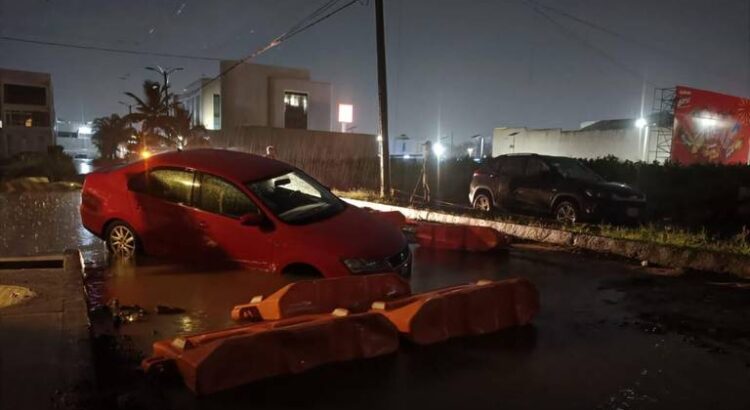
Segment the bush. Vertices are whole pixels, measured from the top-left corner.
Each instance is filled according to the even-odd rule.
[[[607,157],[591,160],[581,160],[607,180],[626,183],[646,193],[650,218],[656,221],[662,221],[693,228],[710,227],[714,230],[736,231],[750,222],[749,216],[745,209],[750,203],[750,198],[745,198],[743,193],[750,185],[750,167],[743,165],[700,164],[685,166],[670,163],[666,164],[621,161],[614,157]]]
[[[46,153],[32,152],[21,153],[8,160],[0,170],[0,178],[5,179],[10,179],[22,177],[46,177],[52,182],[57,181],[74,179],[77,174],[72,158],[63,152],[62,147],[58,146],[51,146]]]

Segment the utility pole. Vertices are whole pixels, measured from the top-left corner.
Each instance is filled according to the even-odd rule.
[[[378,83],[380,131],[381,138],[380,175],[380,197],[387,197],[391,196],[390,160],[388,126],[387,81],[386,76],[386,62],[385,45],[384,22],[383,0],[375,0],[376,18],[377,61],[378,73]]]

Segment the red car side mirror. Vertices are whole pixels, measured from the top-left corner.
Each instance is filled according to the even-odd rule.
[[[263,215],[259,213],[249,213],[240,217],[240,224],[247,226],[257,226],[261,225],[264,219]]]

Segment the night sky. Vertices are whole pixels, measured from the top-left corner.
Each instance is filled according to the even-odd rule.
[[[667,87],[679,84],[750,97],[750,11],[747,0],[535,0],[567,13],[569,18],[545,9],[549,19],[521,0],[385,0],[386,15],[391,137],[404,133],[419,139],[452,133],[458,141],[475,134],[489,135],[495,126],[520,126],[577,128],[581,121],[638,116],[645,83],[647,112],[650,108],[654,86]],[[0,35],[93,46],[232,59],[244,57],[278,35],[325,2],[321,0],[218,0],[214,1],[154,0],[0,0]],[[142,67],[156,65],[186,68],[171,79],[178,90],[202,75],[217,75],[218,62],[106,53],[0,41],[0,67],[52,73],[57,114],[62,119],[89,119],[115,112],[126,113],[124,91],[138,91],[144,78],[157,78]],[[255,62],[311,68],[313,80],[332,82],[335,102],[354,102],[356,132],[377,132],[377,102],[373,3],[364,0],[259,57]]]

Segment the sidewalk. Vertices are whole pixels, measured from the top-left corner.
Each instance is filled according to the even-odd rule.
[[[58,268],[0,269],[0,284],[22,286],[29,288],[36,293],[35,297],[23,303],[0,309],[0,409],[47,409],[55,406],[55,396],[70,390],[86,381],[91,381],[92,369],[87,310],[84,294],[79,253],[75,251],[59,257]]]

